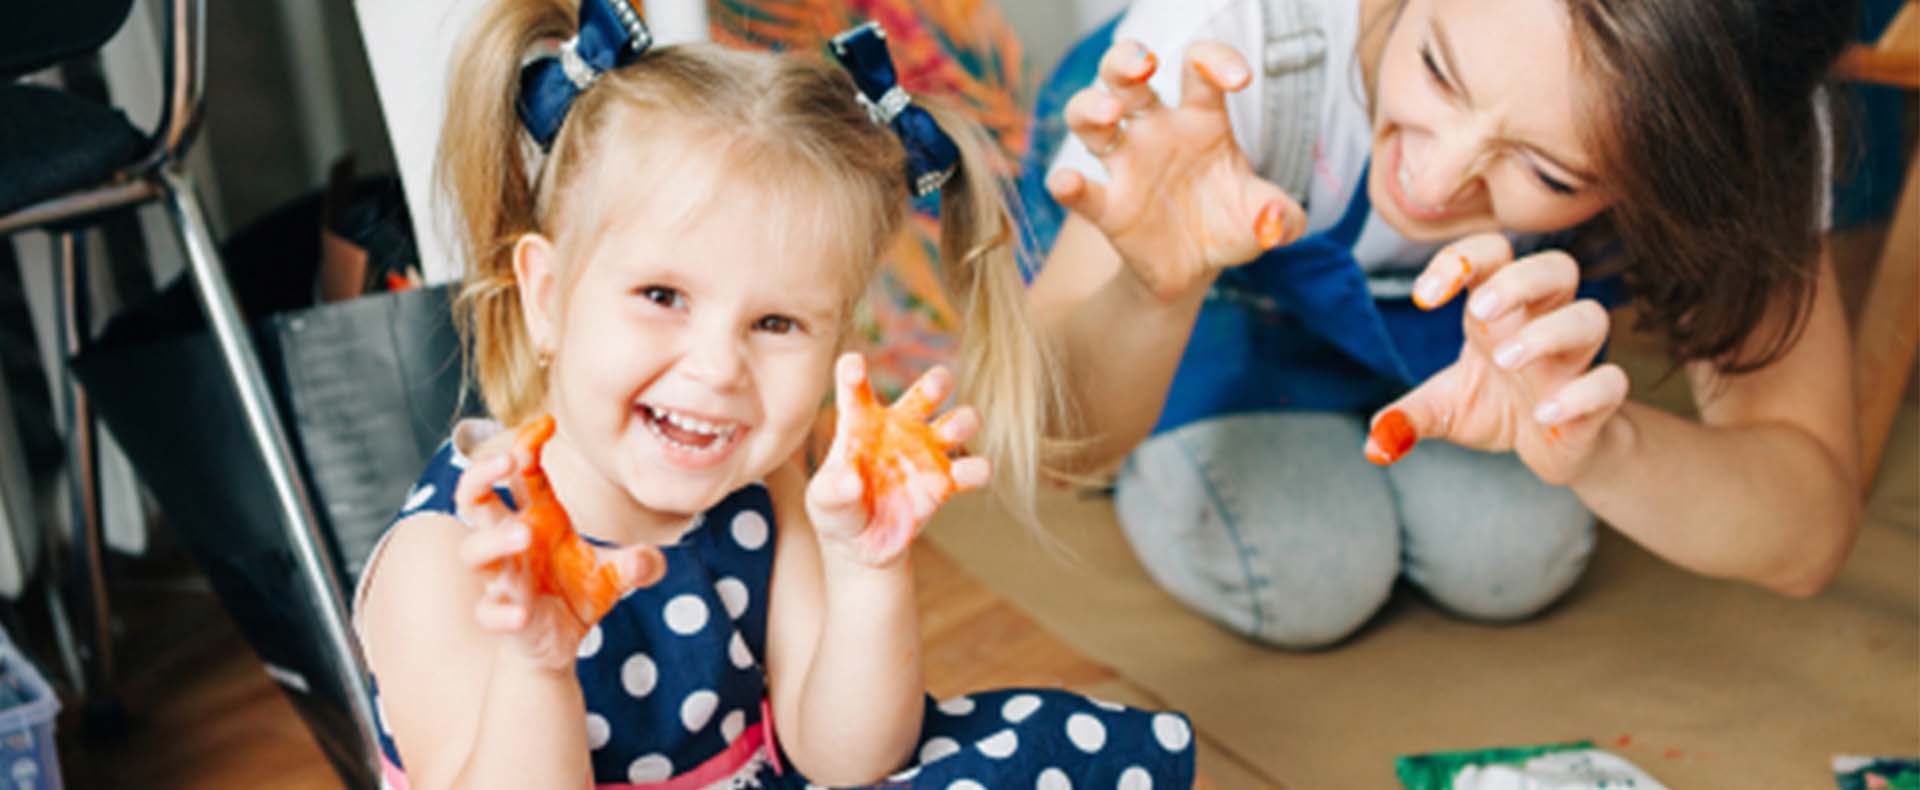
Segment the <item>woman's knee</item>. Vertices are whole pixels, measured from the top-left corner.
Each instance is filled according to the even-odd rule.
[[[1349,449],[1364,439],[1359,421],[1344,417],[1296,415],[1251,415],[1213,420],[1156,437],[1131,456],[1117,483],[1116,505],[1122,526],[1150,575],[1185,604],[1239,634],[1271,645],[1299,649],[1329,646],[1359,629],[1384,602],[1399,571],[1401,549],[1391,496],[1379,471],[1362,463],[1347,465],[1327,461],[1329,447]]]
[[[1512,621],[1536,614],[1563,596],[1583,573],[1594,546],[1596,519],[1570,489],[1544,484],[1514,456],[1477,453],[1459,448],[1424,447],[1401,463],[1427,452],[1425,462],[1394,469],[1390,477],[1399,498],[1405,540],[1407,576],[1441,605],[1463,616],[1486,621]]]

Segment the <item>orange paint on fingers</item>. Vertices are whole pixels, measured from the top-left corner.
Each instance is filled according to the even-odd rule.
[[[1418,437],[1405,413],[1397,408],[1383,414],[1376,422],[1369,435],[1365,450],[1367,459],[1373,463],[1383,466],[1391,465],[1401,459],[1418,442]]]
[[[1423,297],[1417,289],[1412,298],[1416,306],[1423,310],[1431,310],[1453,299],[1470,278],[1473,270],[1470,260],[1465,255],[1460,255],[1456,257],[1460,268],[1445,289],[1432,300]]]
[[[571,525],[570,518],[554,496],[550,482],[539,462],[542,447],[554,435],[555,423],[552,415],[542,415],[523,426],[516,435],[515,444],[534,460],[518,473],[528,501],[519,503],[519,517],[531,532],[529,546],[522,554],[537,593],[560,597],[583,626],[597,622],[616,602],[621,593],[617,568],[600,558]]]
[[[864,379],[855,390],[853,402],[845,407],[852,413],[841,418],[854,420],[855,429],[849,434],[849,458],[862,480],[862,502],[870,519],[861,539],[873,556],[889,556],[911,540],[920,520],[915,504],[914,480],[929,477],[943,482],[929,492],[937,507],[958,489],[951,476],[948,454],[955,446],[940,437],[933,426],[899,408],[881,408],[869,385]]]
[[[1281,201],[1276,200],[1265,205],[1256,218],[1254,228],[1258,243],[1264,249],[1273,249],[1288,240],[1288,220],[1284,205]]]

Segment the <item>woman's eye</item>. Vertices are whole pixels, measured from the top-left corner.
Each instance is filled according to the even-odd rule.
[[[1577,190],[1572,185],[1557,179],[1542,170],[1535,168],[1535,174],[1539,181],[1551,191],[1560,195],[1573,195]]]
[[[1419,55],[1429,75],[1443,91],[1450,91],[1450,87],[1441,72],[1430,48],[1422,44]]]
[[[639,290],[639,294],[650,301],[663,307],[674,309],[681,307],[684,302],[684,296],[676,289],[660,286],[647,286]]]
[[[786,334],[800,329],[799,323],[795,320],[786,316],[770,315],[761,318],[755,324],[755,329],[776,334]]]

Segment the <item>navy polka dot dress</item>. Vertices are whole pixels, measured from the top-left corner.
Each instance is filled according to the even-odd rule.
[[[768,586],[774,550],[773,508],[767,488],[757,483],[735,491],[701,517],[680,542],[662,547],[668,570],[658,584],[628,594],[584,637],[577,650],[576,673],[582,688],[594,779],[599,788],[683,790],[698,788],[815,788],[782,755],[771,719],[762,659],[766,654]],[[927,705],[923,729],[910,764],[880,785],[948,790],[1110,788],[1129,790],[1191,787],[1194,743],[1188,720],[1181,714],[1145,712],[1052,689],[1012,689],[977,693]],[[401,517],[425,511],[453,514],[453,490],[467,460],[449,443],[436,454],[405,504]],[[386,787],[407,790],[403,760],[386,728],[377,685],[371,678]]]

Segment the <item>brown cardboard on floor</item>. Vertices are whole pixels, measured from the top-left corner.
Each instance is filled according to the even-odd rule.
[[[1920,429],[1911,407],[1903,416],[1856,549],[1838,580],[1820,596],[1804,601],[1681,572],[1605,528],[1588,574],[1563,602],[1534,621],[1508,626],[1479,625],[1445,615],[1416,593],[1402,588],[1372,625],[1336,649],[1306,654],[1274,651],[1235,637],[1190,613],[1149,581],[1114,523],[1109,501],[1063,493],[1048,495],[1041,514],[1062,550],[1050,552],[977,497],[964,497],[940,515],[929,536],[950,556],[1080,651],[1192,718],[1228,761],[1254,769],[1248,783],[1319,789],[1395,787],[1393,757],[1406,753],[1592,739],[1676,788],[1832,788],[1829,760],[1834,753],[1920,754]]]

